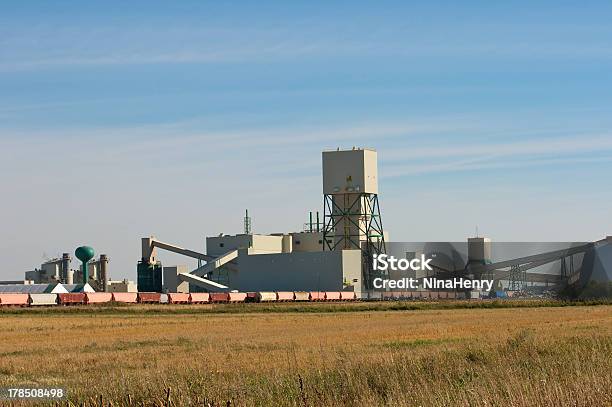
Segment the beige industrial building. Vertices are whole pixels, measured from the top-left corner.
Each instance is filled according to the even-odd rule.
[[[160,266],[157,257],[157,249],[162,249],[198,259],[201,265],[189,273],[185,268],[163,267],[163,290],[185,290],[187,286],[180,283],[188,283],[190,287],[211,291],[235,290],[244,291],[286,290],[325,291],[354,291],[360,296],[364,290],[363,271],[364,251],[383,248],[386,234],[382,229],[377,199],[378,189],[377,154],[373,149],[354,149],[327,151],[322,154],[324,209],[323,227],[312,230],[264,235],[251,233],[247,228],[244,234],[206,237],[206,254],[162,242],[152,237],[142,239],[142,259],[139,265],[139,281],[147,281],[145,273],[159,273]]]
[[[72,259],[69,253],[65,253],[60,257],[51,259],[41,264],[40,268],[25,272],[25,283],[36,284],[55,284],[59,283],[63,284],[72,285],[76,282],[81,282],[83,273],[82,266],[77,270],[71,269],[71,265]],[[106,288],[109,284],[109,269],[108,271],[109,257],[105,254],[101,254],[98,259],[92,259],[87,263],[89,279],[89,284],[97,291],[106,291]]]
[[[163,280],[162,291],[165,293],[189,293],[189,283],[179,279],[178,275],[182,273],[188,273],[188,267],[185,265],[177,265],[175,266],[169,266],[163,267]]]
[[[117,281],[109,280],[108,282],[106,291],[111,293],[116,292],[138,292],[137,286],[135,282],[125,279],[123,280],[115,280]]]
[[[72,260],[69,253],[64,253],[61,257],[48,260],[40,265],[40,269],[25,272],[25,280],[30,281],[36,284],[55,283],[61,282],[67,284],[72,284],[74,271],[70,269],[71,261]]]

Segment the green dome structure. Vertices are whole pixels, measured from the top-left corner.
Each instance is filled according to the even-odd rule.
[[[83,285],[87,284],[89,279],[87,263],[93,258],[95,254],[94,249],[88,246],[80,246],[75,251],[75,255],[78,259],[82,261],[83,265]]]

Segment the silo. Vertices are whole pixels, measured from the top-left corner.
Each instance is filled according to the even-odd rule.
[[[108,273],[108,265],[109,259],[107,255],[105,254],[101,254],[99,260],[99,281],[102,285],[102,287],[103,291],[107,291],[108,282],[109,278]]]
[[[62,283],[73,284],[70,282],[68,282],[68,276],[70,269],[71,262],[71,258],[69,253],[63,253],[61,261],[60,272],[60,280]]]

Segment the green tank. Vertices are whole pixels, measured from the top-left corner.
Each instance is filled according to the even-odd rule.
[[[89,261],[93,258],[95,254],[94,249],[88,246],[80,246],[75,251],[75,255],[78,259],[82,261],[83,266],[83,280],[82,282],[84,285],[88,283],[89,278],[87,265]]]

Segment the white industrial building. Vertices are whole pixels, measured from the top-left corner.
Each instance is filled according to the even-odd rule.
[[[359,296],[364,290],[362,258],[365,250],[384,245],[385,234],[380,225],[380,212],[377,205],[378,182],[377,173],[377,153],[373,149],[351,149],[323,152],[323,187],[324,199],[327,209],[324,213],[323,228],[314,230],[264,235],[248,233],[233,235],[221,235],[206,238],[206,254],[181,248],[158,240],[154,237],[144,238],[142,244],[142,260],[139,266],[139,281],[146,280],[141,274],[158,272],[157,249],[163,249],[198,259],[202,265],[191,272],[174,268],[163,267],[163,291],[169,292],[184,291],[187,287],[183,283],[209,291],[237,290],[242,291],[269,291],[273,290],[304,291],[355,291]]]
[[[308,229],[304,231],[264,235],[251,233],[249,217],[245,217],[245,233],[236,235],[219,235],[206,238],[206,253],[186,249],[148,237],[142,239],[142,258],[138,265],[138,291],[183,292],[187,290],[226,291],[354,291],[358,298],[369,298],[373,291],[372,255],[396,251],[387,244],[389,239],[382,226],[381,214],[378,198],[377,154],[375,150],[354,148],[350,150],[325,151],[322,156],[323,219],[313,228],[312,214]],[[612,239],[551,247],[540,252],[502,250],[498,245],[498,257],[493,259],[491,239],[475,236],[464,243],[454,244],[435,243],[402,248],[397,255],[407,259],[426,254],[437,254],[433,271],[412,272],[409,276],[394,272],[386,274],[387,278],[413,277],[421,280],[426,277],[453,278],[479,279],[485,277],[496,281],[496,287],[504,286],[511,291],[521,291],[533,285],[562,287],[566,284],[586,285],[594,276],[608,284],[611,278],[609,265],[601,269],[600,264],[608,264]],[[156,257],[159,249],[181,254],[198,260],[198,267],[190,272],[184,267],[163,268]],[[545,273],[540,267],[553,264],[555,270]],[[577,261],[583,259],[579,268]]]

